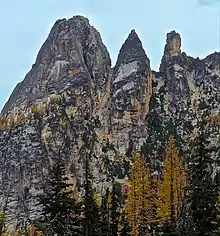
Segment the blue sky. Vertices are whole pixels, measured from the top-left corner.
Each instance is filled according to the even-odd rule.
[[[132,28],[136,29],[142,41],[147,54],[151,61],[151,67],[156,70],[159,66],[163,51],[167,32],[174,29],[180,33],[182,38],[182,50],[189,55],[202,58],[215,51],[219,51],[220,45],[219,32],[220,0],[132,0],[43,0],[32,1],[28,0],[0,0],[0,23],[1,21],[0,33],[0,110],[17,83],[21,81],[29,70],[34,62],[38,51],[45,40],[52,26],[57,19],[62,18],[69,18],[74,15],[79,14],[86,16],[90,19],[90,23],[96,27],[99,31],[105,44],[110,52],[113,64],[115,63],[119,49]]]

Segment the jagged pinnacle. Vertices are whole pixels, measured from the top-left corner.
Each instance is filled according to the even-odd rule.
[[[138,35],[134,29],[132,29],[127,38],[122,46],[120,50],[115,68],[117,71],[118,66],[122,63],[128,63],[131,61],[138,60],[140,64],[144,65],[143,66],[147,64],[148,67],[150,67],[150,62],[146,54],[141,41]]]
[[[166,44],[164,52],[164,55],[173,56],[179,56],[177,55],[181,54],[181,38],[179,33],[178,33],[174,30],[170,32],[167,35]]]

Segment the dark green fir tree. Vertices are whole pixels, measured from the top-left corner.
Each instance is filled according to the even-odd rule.
[[[124,210],[123,210],[120,217],[119,226],[120,224],[119,231],[119,235],[122,236],[128,236],[132,235],[130,233],[130,229],[128,219]]]
[[[102,196],[101,209],[101,234],[102,236],[106,236],[110,235],[109,226],[110,222],[109,221],[110,217],[109,210],[109,203],[108,199],[109,201],[110,192],[108,188],[105,191],[104,195]]]
[[[117,191],[117,184],[115,183],[113,183],[111,194],[110,210],[110,234],[111,236],[118,235],[119,230],[119,226],[120,210],[119,193]]]
[[[42,207],[42,211],[40,221],[40,225],[46,235],[52,235],[56,234],[60,236],[65,235],[69,236],[72,235],[80,235],[81,229],[81,222],[80,217],[82,209],[81,203],[77,201],[74,197],[74,193],[72,189],[73,185],[68,182],[68,177],[66,176],[65,165],[62,160],[57,160],[51,169],[49,175],[49,179],[45,189],[45,193],[39,197],[39,203]]]
[[[188,202],[190,206],[189,210],[190,214],[189,218],[192,220],[190,229],[188,229],[188,235],[203,236],[209,235],[210,236],[215,236],[220,235],[217,231],[219,227],[218,213],[217,206],[219,193],[218,190],[219,187],[217,183],[213,178],[213,167],[214,161],[212,157],[212,152],[213,150],[209,148],[209,142],[205,139],[204,135],[200,134],[195,140],[192,151],[191,158],[189,165],[189,186],[187,189],[187,194]]]
[[[83,200],[84,204],[84,211],[83,230],[84,236],[97,236],[101,235],[101,229],[100,214],[100,210],[98,205],[94,197],[94,192],[92,186],[92,181],[93,177],[91,171],[91,169],[89,163],[89,157],[87,153],[86,154],[85,175],[84,194]]]

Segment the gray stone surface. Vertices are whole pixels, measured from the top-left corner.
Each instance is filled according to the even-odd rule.
[[[22,82],[18,84],[2,111],[2,119],[8,124],[1,127],[0,138],[0,211],[5,210],[13,225],[28,219],[34,219],[40,210],[36,203],[36,196],[43,191],[45,183],[48,177],[48,170],[56,158],[64,158],[66,162],[66,168],[69,175],[73,176],[73,180],[80,186],[84,179],[84,142],[88,135],[88,127],[92,127],[90,134],[93,138],[93,154],[90,159],[94,177],[94,187],[100,192],[103,182],[105,186],[110,185],[112,175],[121,184],[126,182],[130,161],[130,154],[133,149],[142,150],[152,162],[156,172],[160,170],[168,136],[173,133],[177,140],[178,148],[181,154],[187,151],[186,141],[196,133],[196,128],[203,113],[212,114],[219,114],[220,104],[220,53],[214,53],[203,59],[195,59],[181,52],[181,42],[180,35],[174,31],[170,32],[167,36],[167,41],[159,72],[151,71],[150,62],[135,31],[133,29],[120,50],[115,67],[111,69],[111,61],[108,52],[101,39],[100,35],[94,27],[90,26],[88,19],[81,16],[75,16],[69,20],[63,19],[56,22],[49,35],[39,52],[35,63]],[[214,146],[216,143],[216,133],[219,126],[207,130]],[[22,112],[25,118],[21,120]]]

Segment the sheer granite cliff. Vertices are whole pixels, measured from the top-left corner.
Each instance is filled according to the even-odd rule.
[[[43,191],[45,182],[48,177],[48,170],[55,159],[62,158],[66,160],[66,169],[79,188],[84,181],[84,166],[85,162],[83,152],[87,138],[92,136],[92,154],[90,160],[94,176],[94,187],[99,191],[103,184],[106,186],[114,179],[123,185],[128,174],[132,150],[136,149],[143,152],[152,162],[154,168],[159,170],[169,134],[174,134],[181,155],[188,149],[184,142],[193,136],[203,114],[218,114],[220,109],[220,53],[214,53],[201,60],[190,57],[181,51],[181,39],[179,34],[174,31],[167,34],[167,40],[159,72],[152,71],[150,67],[150,61],[135,30],[131,31],[128,37],[120,50],[115,67],[111,69],[111,62],[109,54],[97,30],[89,24],[89,20],[81,16],[75,16],[69,20],[63,19],[56,22],[49,35],[39,52],[35,63],[22,82],[17,85],[1,113],[0,124],[0,211],[6,211],[8,218],[13,217],[13,222],[17,224],[28,219],[34,219],[40,210],[36,203],[36,196]],[[215,132],[214,127],[208,135]],[[217,141],[213,137],[213,145]]]

